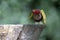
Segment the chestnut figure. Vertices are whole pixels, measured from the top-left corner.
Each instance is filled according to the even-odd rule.
[[[32,11],[34,20],[37,22],[38,22],[42,21],[43,17],[40,11],[40,10],[37,9]]]
[[[30,17],[28,18],[32,18],[32,16],[36,23],[37,22],[38,24],[44,23],[42,24],[46,24],[46,16],[43,10],[35,9],[31,11],[33,12],[32,13]],[[39,23],[39,22],[40,22],[41,23]]]

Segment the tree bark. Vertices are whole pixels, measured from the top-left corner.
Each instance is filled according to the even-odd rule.
[[[19,36],[17,40],[38,40],[40,35],[40,34],[45,27],[45,25],[33,25],[27,24],[29,25],[24,25],[22,31]]]

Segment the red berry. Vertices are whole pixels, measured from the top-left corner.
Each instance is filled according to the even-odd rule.
[[[40,12],[40,10],[36,9],[31,12],[34,14],[39,14]]]

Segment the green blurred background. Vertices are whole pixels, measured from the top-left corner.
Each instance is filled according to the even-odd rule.
[[[47,22],[46,27],[47,25],[46,30],[45,28],[40,37],[40,40],[60,40],[60,0],[0,0],[0,24],[34,24],[34,20],[30,19],[28,19],[31,14],[31,11],[34,9],[43,9],[45,12],[47,16]]]

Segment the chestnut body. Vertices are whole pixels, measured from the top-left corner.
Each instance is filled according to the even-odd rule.
[[[41,11],[37,9],[32,11],[33,15],[33,20],[34,18],[35,22],[39,22],[43,20],[43,17],[41,12],[39,12]]]

